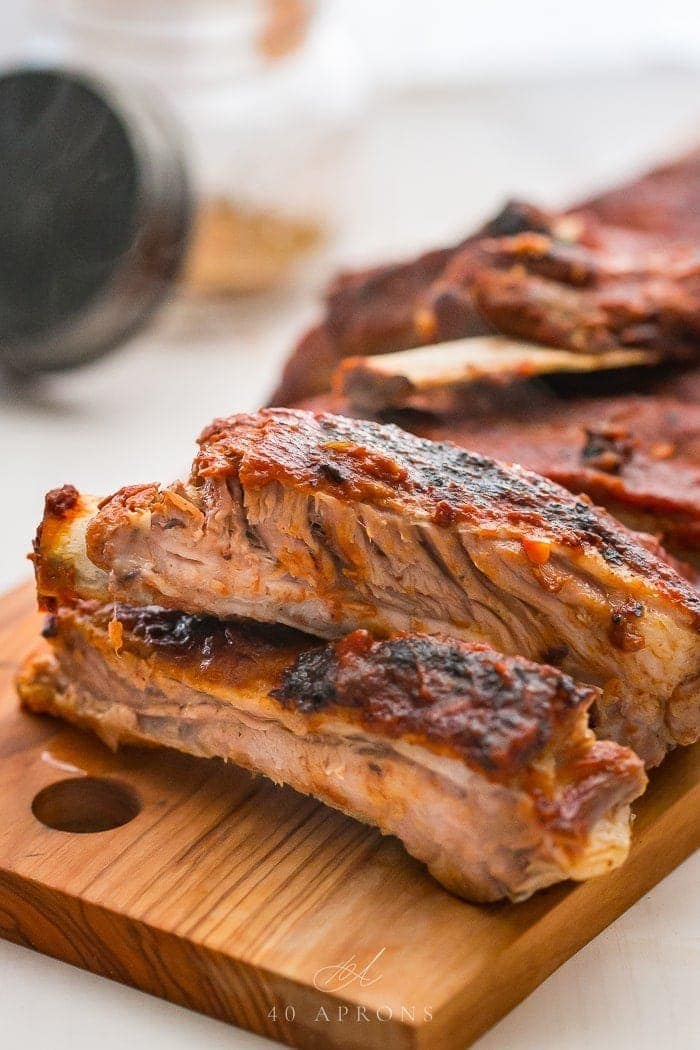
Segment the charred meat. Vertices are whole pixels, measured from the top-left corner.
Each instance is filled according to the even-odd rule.
[[[27,708],[53,713],[94,730],[113,746],[123,742],[167,745],[199,756],[218,756],[264,774],[400,838],[444,886],[471,900],[521,899],[562,878],[584,879],[607,871],[623,862],[629,845],[629,802],[643,791],[646,779],[641,761],[628,749],[593,737],[586,716],[596,690],[576,684],[559,670],[500,655],[487,648],[417,635],[376,642],[362,631],[325,647],[292,631],[229,623],[157,609],[109,608],[79,603],[52,616],[48,634],[52,652],[32,659],[19,679],[20,694]]]
[[[39,594],[45,606],[79,597],[164,606],[188,612],[283,623],[332,640],[359,628],[382,634],[419,631],[491,644],[501,652],[546,661],[555,652],[564,671],[602,688],[595,715],[601,734],[633,747],[650,764],[658,763],[671,746],[696,740],[699,732],[700,598],[688,581],[610,516],[542,477],[442,442],[422,440],[393,427],[328,415],[280,409],[216,420],[203,434],[189,480],[166,487],[151,485],[123,489],[100,504],[72,492],[73,505],[51,494],[35,551]]]
[[[323,321],[304,336],[291,356],[272,403],[290,405],[329,389],[333,372],[342,358],[384,353],[482,334],[501,334],[579,351],[594,352],[621,346],[650,349],[674,360],[697,360],[700,346],[700,153],[695,153],[562,213],[549,212],[516,200],[472,236],[414,260],[342,275],[328,292]]]
[[[473,383],[467,391],[455,389],[437,403],[433,392],[419,391],[414,400],[417,411],[380,411],[369,403],[371,396],[379,397],[383,380],[364,381],[363,388],[370,388],[363,408],[340,394],[310,400],[307,405],[345,414],[394,421],[407,430],[436,441],[450,440],[461,446],[507,462],[516,462],[566,487],[574,494],[585,493],[629,527],[655,535],[665,547],[682,558],[693,558],[700,549],[700,372],[692,369],[673,378],[655,375],[633,384],[632,377],[612,376],[600,385],[625,388],[625,392],[584,394],[586,376],[576,380],[574,393],[562,382],[552,385],[523,376],[506,387],[492,375],[488,383]]]
[[[520,463],[575,492],[584,492],[630,527],[659,536],[663,544],[683,557],[700,550],[700,404],[659,393],[566,400],[541,396],[517,417],[498,408],[485,419],[465,414],[442,420],[425,418],[413,421],[419,432],[438,440],[448,436],[455,442],[497,458]]]

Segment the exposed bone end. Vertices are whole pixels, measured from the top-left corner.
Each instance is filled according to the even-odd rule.
[[[623,864],[629,853],[631,838],[630,805],[623,805],[604,815],[593,828],[589,837],[587,849],[580,856],[571,859],[568,871],[569,878],[580,881],[606,874]]]
[[[595,354],[575,352],[517,341],[498,336],[487,336],[464,339],[372,357],[355,357],[344,360],[335,373],[333,384],[335,394],[345,397],[357,410],[375,412],[387,408],[409,406],[413,398],[429,396],[433,398],[461,392],[465,386],[477,382],[513,382],[541,375],[571,372],[580,373],[630,367],[649,366],[658,363],[658,354],[645,350],[616,349]]]
[[[107,601],[109,597],[109,575],[91,562],[86,553],[85,534],[90,521],[98,511],[99,497],[81,494],[70,485],[49,493],[46,498],[44,515],[37,531],[32,558],[34,562],[39,603],[42,608],[51,609],[63,601],[69,601],[77,597]]]

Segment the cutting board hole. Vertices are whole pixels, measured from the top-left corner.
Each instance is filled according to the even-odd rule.
[[[141,810],[141,802],[136,792],[129,786],[119,781],[106,778],[86,777],[76,777],[59,781],[41,790],[35,797],[32,804],[32,812],[39,821],[51,829],[81,834],[101,832],[122,826],[135,818]]]

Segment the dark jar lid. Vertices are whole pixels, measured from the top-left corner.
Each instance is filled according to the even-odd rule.
[[[126,339],[143,325],[175,280],[183,260],[192,213],[191,196],[177,128],[150,96],[84,75],[62,70],[26,69],[0,76],[0,364],[22,374],[74,367],[95,358]]]

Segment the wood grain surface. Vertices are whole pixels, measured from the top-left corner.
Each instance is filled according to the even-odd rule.
[[[700,841],[700,749],[676,751],[654,775],[646,796],[637,804],[632,855],[622,870],[582,885],[556,887],[521,905],[471,906],[440,888],[398,843],[311,800],[216,761],[195,760],[173,752],[129,750],[114,755],[87,734],[19,711],[12,686],[18,663],[37,642],[39,624],[30,588],[22,588],[0,600],[0,936],[296,1047],[389,1048],[464,1048],[688,855]],[[106,777],[134,789],[142,802],[139,814],[123,826],[91,835],[52,830],[35,818],[31,806],[39,791],[63,779]]]

